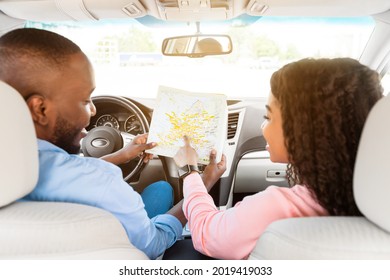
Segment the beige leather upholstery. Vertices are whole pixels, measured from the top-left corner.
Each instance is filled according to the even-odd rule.
[[[249,259],[390,259],[390,220],[389,216],[390,206],[390,97],[385,97],[378,102],[371,111],[365,125],[360,142],[354,173],[354,193],[356,202],[364,217],[318,217],[300,218],[280,220],[271,224],[259,239]]]
[[[390,220],[389,216],[390,210],[390,115],[390,95],[379,101],[370,113],[365,125],[361,140],[360,140],[354,176],[354,193],[356,202],[359,208],[369,220],[385,230],[390,232]]]
[[[15,90],[3,82],[0,82],[0,95],[2,107],[0,111],[1,127],[0,147],[2,151],[0,158],[0,178],[1,182],[0,187],[0,207],[8,204],[13,201],[22,197],[33,190],[38,178],[38,152],[34,126],[27,107],[21,95]]]
[[[88,206],[68,203],[46,202],[30,202],[16,201],[34,189],[38,176],[38,157],[36,136],[30,114],[24,101],[19,94],[12,88],[0,81],[1,111],[0,109],[1,129],[0,146],[2,151],[0,161],[0,259],[147,259],[146,255],[131,244],[122,225],[113,215],[103,210]]]

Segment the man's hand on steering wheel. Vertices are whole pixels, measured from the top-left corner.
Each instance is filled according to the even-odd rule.
[[[146,132],[145,134],[141,134],[136,136],[131,142],[119,150],[111,154],[106,155],[101,157],[101,159],[105,160],[117,165],[125,163],[137,157],[143,157],[143,162],[146,163],[153,158],[152,154],[145,153],[145,150],[149,150],[157,145],[155,142],[147,143],[147,139],[148,135]]]

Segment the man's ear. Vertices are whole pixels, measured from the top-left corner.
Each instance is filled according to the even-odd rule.
[[[32,95],[26,101],[30,111],[32,118],[34,122],[43,126],[47,125],[48,123],[48,117],[46,114],[46,102],[44,97],[40,95]]]

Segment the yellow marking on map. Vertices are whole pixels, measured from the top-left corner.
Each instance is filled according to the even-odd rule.
[[[178,115],[174,112],[166,113],[166,115],[169,119],[171,126],[168,132],[158,134],[161,140],[158,144],[162,146],[167,146],[175,144],[179,141],[185,136],[187,136],[191,139],[191,143],[194,148],[203,147],[210,142],[205,138],[205,131],[210,125],[215,116],[210,114],[202,108],[202,102],[198,101],[187,110],[183,112]]]

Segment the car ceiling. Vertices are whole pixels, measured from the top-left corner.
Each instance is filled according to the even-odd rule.
[[[51,22],[56,21],[96,21],[108,19],[117,19],[121,20],[134,19],[145,25],[166,27],[167,24],[183,24],[189,22],[218,21],[216,22],[227,24],[238,19],[247,24],[254,22],[261,17],[281,16],[298,17],[352,17],[373,16],[377,22],[386,22],[390,25],[390,0],[385,0],[0,0],[0,35],[14,29],[25,27],[25,21]],[[368,58],[362,57],[364,62],[378,68],[377,62],[381,63],[385,54],[371,56],[383,49],[383,45],[374,43]],[[378,42],[385,40],[381,38]]]
[[[17,24],[20,20],[45,21],[95,21],[103,19],[118,19],[150,17],[164,21],[187,21],[227,20],[244,15],[255,16],[318,16],[327,17],[350,16],[364,16],[382,13],[390,9],[390,1],[386,0],[262,0],[26,0],[0,0],[0,9],[3,13],[0,17],[1,29],[5,28],[6,19],[9,26]]]

